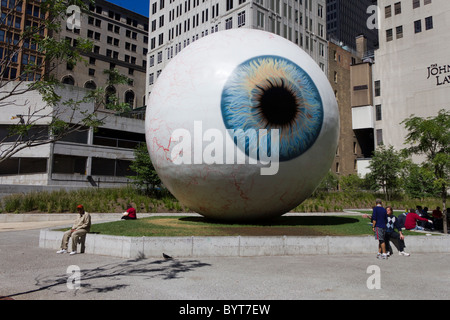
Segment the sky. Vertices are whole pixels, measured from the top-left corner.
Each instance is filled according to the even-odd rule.
[[[149,16],[149,4],[150,0],[107,0],[107,1],[115,4],[122,7],[138,13],[147,17]]]

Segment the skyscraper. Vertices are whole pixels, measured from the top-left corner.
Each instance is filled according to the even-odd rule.
[[[147,97],[151,92],[153,85],[167,63],[185,47],[202,37],[218,31],[234,28],[249,28],[267,31],[277,34],[293,42],[310,54],[326,74],[327,72],[328,52],[326,34],[325,0],[228,0],[224,1],[214,0],[187,0],[183,1],[165,0],[151,0],[150,5],[149,48],[147,78]]]
[[[326,5],[327,35],[328,39],[333,39],[352,49],[356,50],[356,44],[355,40],[358,35],[363,34],[367,39],[367,48],[369,52],[377,48],[378,44],[378,30],[370,25],[368,27],[367,23],[371,16],[372,11],[367,9],[371,6],[376,4],[376,0],[360,0],[356,1],[342,0],[327,0]]]
[[[46,72],[42,54],[36,44],[31,41],[31,37],[23,38],[22,34],[26,28],[33,28],[35,35],[43,37],[48,36],[48,30],[41,27],[46,16],[42,11],[40,1],[26,1],[2,0],[0,3],[0,10],[1,14],[0,21],[0,79],[6,82],[10,80],[14,81],[18,80],[27,81],[32,81],[41,79]],[[34,65],[33,71],[26,66],[30,64]]]

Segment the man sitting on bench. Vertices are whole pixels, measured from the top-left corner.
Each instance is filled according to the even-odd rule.
[[[86,235],[90,230],[91,222],[91,218],[89,213],[85,211],[83,205],[78,205],[77,208],[78,214],[79,214],[74,223],[71,229],[64,233],[63,238],[61,244],[61,249],[57,253],[67,253],[69,239],[72,237],[72,250],[69,255],[73,255],[77,253],[77,244],[80,240],[84,239]]]

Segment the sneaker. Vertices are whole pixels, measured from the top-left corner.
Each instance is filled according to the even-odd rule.
[[[60,254],[67,253],[67,250],[66,249],[62,249],[58,251],[55,253]]]
[[[386,254],[381,254],[381,259],[388,259],[388,255]]]
[[[404,251],[402,251],[398,253],[400,254],[398,255],[409,256],[410,256],[410,254]]]
[[[71,253],[70,251],[70,255],[74,255],[78,253],[76,251],[72,251]]]

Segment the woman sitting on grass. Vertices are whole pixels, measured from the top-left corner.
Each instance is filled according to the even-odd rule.
[[[123,214],[123,215],[121,219],[126,220],[133,220],[137,219],[136,214],[136,210],[129,204],[127,205],[127,209]]]

